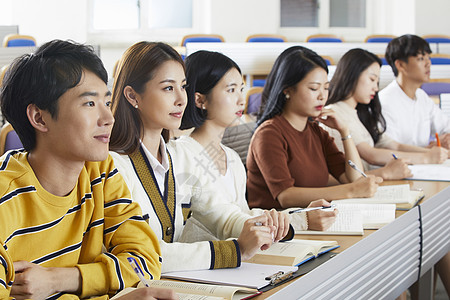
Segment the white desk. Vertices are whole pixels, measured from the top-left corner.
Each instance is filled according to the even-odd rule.
[[[420,278],[420,290],[419,299],[432,299],[432,293],[433,265],[450,250],[450,186],[439,193],[399,217],[393,222],[376,231],[342,252],[332,259],[273,294],[269,299],[394,299]]]

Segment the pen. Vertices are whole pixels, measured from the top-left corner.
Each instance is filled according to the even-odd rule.
[[[440,138],[439,140],[439,135],[436,131],[435,135],[436,137],[437,146],[440,147],[441,147]]]
[[[333,208],[337,205],[332,204],[331,206],[312,207],[306,208],[302,208],[290,211],[289,210],[289,214],[301,212],[305,212],[317,210],[324,209]]]
[[[393,157],[396,161],[398,158],[393,152],[392,154]]]
[[[131,257],[128,257],[127,259],[134,271],[138,276],[142,284],[147,287],[150,287],[150,285],[148,281],[146,280],[142,271],[135,258]]]
[[[348,164],[355,170],[361,174],[362,176],[367,177],[367,175],[361,170],[350,160],[348,160]]]

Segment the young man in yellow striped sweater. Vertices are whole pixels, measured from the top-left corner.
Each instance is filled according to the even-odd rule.
[[[136,258],[147,278],[159,279],[161,266],[160,248],[156,236],[141,216],[140,208],[130,200],[130,193],[108,154],[109,137],[114,121],[110,108],[110,93],[106,86],[107,74],[101,61],[90,48],[76,43],[61,41],[52,41],[41,46],[34,54],[24,55],[13,63],[5,78],[0,96],[2,112],[17,132],[25,149],[9,151],[0,158],[0,268],[0,298],[33,299],[75,299],[95,296],[99,299],[105,299],[128,286],[135,286],[139,279],[127,261],[128,256]],[[146,288],[136,290],[120,299],[143,299],[147,296],[168,299],[175,296],[171,291]]]

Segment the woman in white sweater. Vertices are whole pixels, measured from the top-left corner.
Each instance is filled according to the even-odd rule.
[[[186,67],[188,102],[182,121],[181,129],[195,128],[190,136],[183,136],[169,144],[169,148],[174,157],[174,165],[184,168],[184,189],[188,190],[184,194],[191,195],[192,210],[193,214],[189,221],[197,224],[205,224],[210,215],[219,207],[219,211],[228,211],[227,215],[238,215],[243,212],[249,215],[259,215],[264,211],[260,209],[249,209],[245,196],[246,186],[246,172],[239,156],[235,151],[225,146],[221,142],[225,129],[230,126],[238,124],[244,108],[243,81],[240,69],[236,63],[224,55],[216,52],[204,51],[199,51],[187,57],[185,61]],[[315,211],[291,214],[291,222],[297,230],[304,230],[308,229],[323,230],[329,227],[334,222],[337,211]],[[324,200],[316,200],[309,206],[326,206],[331,205]],[[273,209],[270,212],[275,220],[286,213],[281,214]],[[217,237],[221,237],[219,230],[210,232]],[[281,240],[282,234],[275,236],[275,241]]]
[[[330,92],[327,104],[343,120],[347,123],[352,137],[368,173],[382,177],[386,180],[402,179],[412,175],[406,164],[441,163],[447,159],[447,150],[439,147],[425,148],[398,143],[385,134],[386,123],[382,114],[380,102],[378,96],[378,86],[380,74],[381,60],[374,54],[362,49],[352,49],[345,54],[339,62],[330,84]],[[335,139],[336,144],[343,152],[340,133],[333,129],[324,126]],[[373,169],[371,165],[379,166]]]
[[[163,43],[140,42],[133,45],[125,52],[120,62],[114,84],[112,97],[115,122],[111,136],[110,147],[116,166],[124,178],[131,192],[133,200],[140,204],[144,215],[148,217],[149,224],[160,239],[162,254],[162,272],[199,269],[235,267],[239,266],[242,260],[252,257],[257,250],[269,248],[273,241],[272,234],[277,231],[269,216],[263,215],[251,219],[243,217],[239,224],[235,225],[236,220],[230,220],[225,216],[215,219],[219,214],[213,214],[205,225],[222,233],[224,238],[234,237],[230,233],[235,226],[240,226],[235,232],[238,238],[224,241],[207,241],[195,243],[180,243],[190,204],[190,197],[183,197],[179,195],[177,168],[172,162],[172,158],[166,147],[168,130],[179,128],[186,102],[186,81],[183,62],[177,52],[171,47]]]

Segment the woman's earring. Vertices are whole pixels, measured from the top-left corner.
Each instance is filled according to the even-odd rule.
[[[285,97],[288,101],[290,99],[290,95],[288,94],[286,94]]]
[[[136,109],[138,109],[138,104],[137,104],[133,107]]]
[[[203,105],[202,108],[204,110],[207,108]]]

